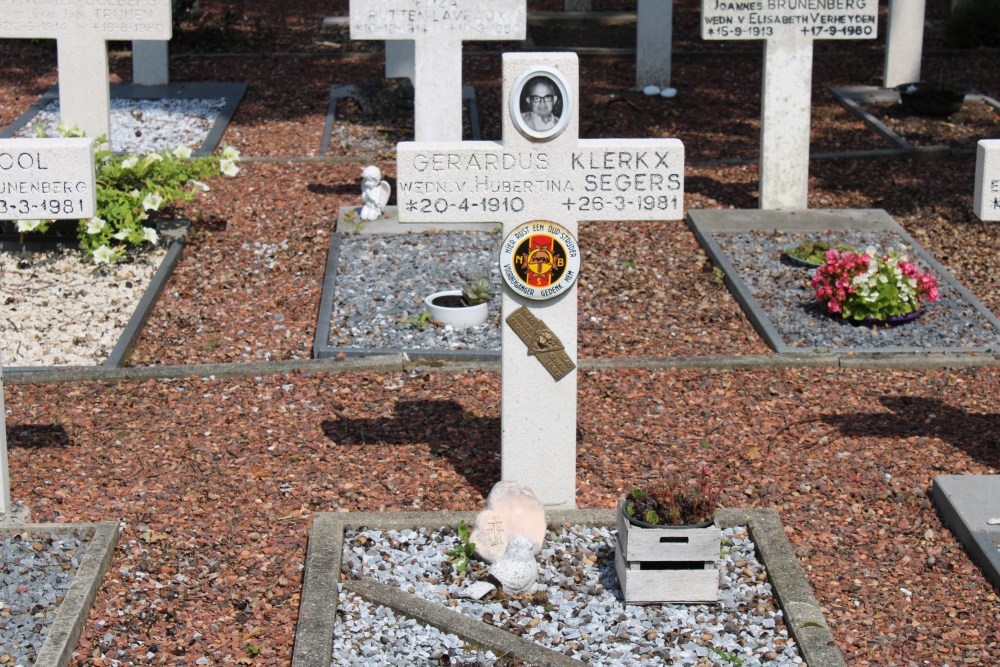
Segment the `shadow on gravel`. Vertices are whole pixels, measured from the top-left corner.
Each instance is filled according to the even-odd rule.
[[[1000,466],[1000,413],[973,413],[951,406],[936,398],[897,396],[880,398],[880,402],[894,414],[859,414],[824,416],[822,421],[840,429],[845,436],[874,436],[887,437],[924,436],[937,437],[964,451],[986,465],[993,467]]]
[[[10,448],[35,449],[53,447],[67,447],[71,444],[69,436],[62,426],[47,424],[40,424],[36,425],[8,425],[7,434],[7,443]]]
[[[427,445],[432,455],[446,457],[457,473],[461,475],[485,497],[500,476],[499,446],[500,442],[500,420],[493,417],[479,417],[467,412],[459,403],[449,400],[403,400],[395,403],[393,417],[355,419],[340,417],[335,420],[324,420],[321,425],[324,434],[339,446],[412,445]]]

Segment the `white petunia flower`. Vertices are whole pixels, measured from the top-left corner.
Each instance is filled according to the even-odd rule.
[[[17,220],[17,228],[18,232],[29,232],[35,230],[41,224],[41,220]]]
[[[222,157],[229,160],[233,161],[237,161],[241,158],[239,151],[234,147],[228,145],[223,148]]]
[[[87,221],[86,232],[91,235],[101,233],[107,222],[99,217],[93,217]]]
[[[176,157],[180,159],[187,159],[191,157],[192,153],[192,149],[187,146],[183,145],[179,145],[174,149],[173,154]]]
[[[197,189],[206,192],[210,190],[209,186],[205,183],[195,179],[192,179],[190,182],[191,185]]]
[[[131,169],[135,168],[138,162],[138,158],[135,156],[130,156],[122,161],[121,166],[124,169]]]
[[[157,233],[154,229],[147,227],[143,227],[143,240],[149,243],[154,244],[158,242],[159,238]]]
[[[137,189],[134,189],[129,192],[129,194],[133,199],[137,199],[141,196],[141,192]]]
[[[126,229],[122,229],[113,235],[113,238],[117,240],[123,241],[127,239],[129,235],[129,231]]]
[[[106,245],[102,245],[93,251],[93,255],[94,263],[98,265],[110,263],[110,261],[113,255],[113,251]]]
[[[240,170],[232,160],[228,159],[222,159],[220,162],[220,170],[223,175],[232,177],[239,173]]]
[[[149,193],[145,198],[142,205],[144,210],[151,210],[155,211],[158,210],[163,201],[163,197],[155,193]]]

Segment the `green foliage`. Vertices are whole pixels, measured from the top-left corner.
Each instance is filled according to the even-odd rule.
[[[831,247],[843,252],[854,252],[855,250],[852,246],[845,244],[832,244],[822,241],[817,241],[803,241],[797,247],[785,249],[785,253],[798,259],[815,264],[823,264],[825,261],[825,254]]]
[[[257,646],[249,645],[244,648],[244,650],[250,657],[254,657],[258,656],[261,652],[261,648]]]
[[[222,154],[192,158],[190,149],[186,146],[142,155],[117,155],[106,149],[107,139],[102,136],[95,140],[96,206],[95,217],[79,221],[78,229],[81,251],[96,264],[112,263],[122,257],[128,249],[147,243],[155,244],[158,240],[156,231],[143,225],[152,213],[161,211],[176,202],[193,200],[197,192],[209,190],[204,181],[218,175],[235,176],[238,171],[239,152],[230,147],[224,148]],[[18,220],[18,230],[43,233],[48,230],[50,221]],[[81,138],[85,134],[78,129],[60,126],[56,129],[64,136]]]
[[[365,220],[361,218],[356,209],[353,209],[344,215],[344,222],[351,225],[351,234],[358,235],[363,231],[365,226]]]
[[[737,666],[738,667],[743,665],[743,660],[734,653],[715,647],[709,645],[708,649],[720,657],[724,661]]]
[[[624,506],[627,515],[654,525],[692,525],[713,519],[719,496],[719,490],[712,480],[708,466],[703,466],[699,476],[684,483],[674,480],[655,486],[633,488]]]
[[[419,316],[415,316],[408,319],[405,323],[412,326],[423,327],[431,323],[430,316],[431,318],[430,312],[424,312]]]
[[[721,268],[716,266],[717,267],[713,267],[713,275],[712,279],[714,284],[721,287],[724,283],[725,276],[724,272]]]
[[[448,562],[452,564],[458,572],[462,572],[466,570],[475,552],[475,544],[469,541],[470,534],[468,527],[464,521],[460,521],[457,532],[459,540],[458,544],[444,553],[448,556]]]
[[[952,10],[945,23],[945,39],[949,46],[959,48],[1000,47],[1000,0],[961,0]]]
[[[462,299],[468,307],[489,301],[495,293],[492,289],[488,278],[484,276],[477,276],[471,283],[462,290]]]

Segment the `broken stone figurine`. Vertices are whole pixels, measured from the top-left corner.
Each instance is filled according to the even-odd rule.
[[[523,535],[514,535],[508,542],[504,554],[490,566],[489,573],[502,585],[504,592],[510,595],[515,595],[532,590],[538,576],[539,570],[538,564],[535,559],[532,542]]]
[[[380,218],[390,196],[391,188],[388,182],[382,179],[381,171],[377,166],[369,165],[363,169],[361,188],[363,205],[359,213],[361,220],[370,221]]]
[[[526,537],[532,545],[535,555],[540,551],[545,538],[546,526],[544,507],[531,488],[520,482],[510,480],[498,482],[493,488],[487,498],[486,506],[477,516],[470,538],[476,546],[476,554],[487,563],[493,563],[504,554],[508,541],[512,536],[519,535]]]

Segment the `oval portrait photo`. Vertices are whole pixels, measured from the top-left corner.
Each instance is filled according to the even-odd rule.
[[[560,133],[568,123],[570,110],[570,103],[567,86],[559,73],[548,68],[539,68],[524,72],[515,83],[511,91],[511,113],[515,124],[522,133],[534,139],[549,139]]]

